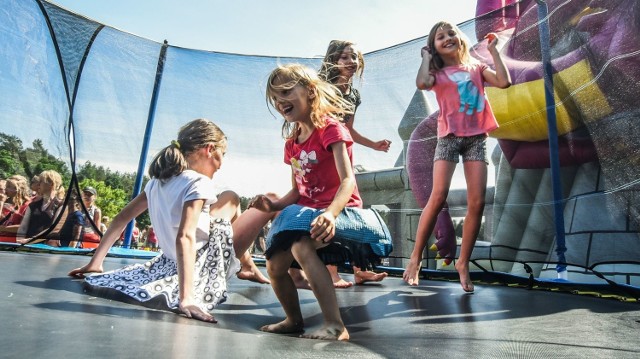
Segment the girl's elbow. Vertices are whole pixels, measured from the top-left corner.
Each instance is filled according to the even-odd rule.
[[[510,78],[508,78],[500,81],[498,81],[497,87],[501,89],[505,89],[509,88],[512,84],[512,82]]]
[[[421,90],[427,90],[431,88],[427,82],[420,79],[416,80],[416,87]]]
[[[347,189],[348,188],[352,193],[354,189],[355,191],[357,180],[356,182],[355,174],[353,174],[353,176],[346,177],[344,182]]]
[[[181,234],[183,235],[178,235],[176,239],[176,244],[178,247],[185,246],[191,246],[195,244],[196,240],[195,241],[195,236],[187,234]]]

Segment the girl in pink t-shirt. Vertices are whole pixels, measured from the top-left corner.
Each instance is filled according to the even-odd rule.
[[[266,91],[269,103],[284,117],[283,134],[286,140],[284,162],[292,168],[292,189],[279,200],[259,195],[249,205],[263,211],[273,213],[275,217],[266,240],[267,269],[275,292],[287,316],[282,322],[263,326],[261,330],[274,333],[295,333],[303,331],[304,325],[295,285],[287,270],[292,266],[299,265],[305,273],[323,314],[324,324],[319,330],[302,335],[307,338],[333,340],[349,340],[349,334],[341,318],[332,279],[324,264],[350,262],[361,267],[373,264],[392,250],[391,239],[387,227],[374,210],[363,209],[352,168],[352,139],[348,129],[336,117],[352,112],[348,103],[341,98],[337,88],[321,80],[313,70],[298,64],[277,67],[269,77]]]
[[[402,278],[409,284],[417,286],[423,251],[436,223],[437,217],[445,203],[451,181],[459,156],[463,157],[464,171],[467,184],[467,214],[464,221],[462,244],[459,257],[455,265],[460,277],[462,288],[467,292],[473,292],[474,288],[469,275],[469,260],[480,228],[484,205],[487,177],[486,134],[498,127],[484,90],[484,82],[499,88],[508,88],[511,84],[510,76],[497,48],[498,39],[495,33],[491,33],[486,36],[488,42],[487,47],[495,65],[495,70],[473,60],[469,53],[469,43],[457,26],[447,22],[441,21],[434,25],[428,36],[428,45],[422,49],[422,62],[417,75],[416,84],[420,90],[434,90],[441,113],[438,118],[438,141],[434,157],[433,188],[427,204],[423,210],[418,225],[415,245]]]

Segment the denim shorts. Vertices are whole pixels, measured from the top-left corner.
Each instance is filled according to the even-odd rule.
[[[438,138],[434,157],[434,161],[441,160],[457,163],[459,162],[459,156],[462,156],[463,162],[474,161],[483,161],[488,164],[486,145],[487,134],[483,134],[467,137],[460,137],[450,134],[444,137]]]

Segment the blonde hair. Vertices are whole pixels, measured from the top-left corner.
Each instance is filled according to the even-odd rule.
[[[45,182],[52,184],[52,191],[55,195],[55,197],[59,199],[63,199],[65,195],[65,190],[62,184],[62,177],[57,171],[53,170],[46,170],[39,174],[40,183]]]
[[[153,159],[149,167],[149,174],[151,178],[166,179],[178,175],[188,168],[186,157],[209,144],[213,144],[217,149],[226,145],[226,137],[220,128],[211,121],[204,119],[196,119],[183,126],[179,131],[177,140],[173,140],[170,145],[162,149]]]
[[[317,73],[312,69],[306,66],[299,64],[289,64],[279,66],[272,71],[267,82],[266,97],[269,104],[276,109],[276,93],[280,91],[289,90],[298,85],[306,87],[308,91],[315,94],[310,103],[311,111],[311,121],[316,128],[323,128],[326,124],[326,117],[335,118],[354,113],[353,105],[342,98],[339,91],[336,87],[325,81],[321,80]],[[282,128],[282,134],[285,139],[293,138],[297,132],[298,127],[298,123],[292,123],[284,121]]]
[[[11,182],[11,183],[16,189],[16,193],[14,197],[12,197],[12,203],[17,207],[19,207],[31,198],[31,190],[29,184],[27,180],[24,176],[18,175],[13,175],[6,179],[7,183]]]
[[[340,70],[338,66],[336,66],[344,50],[350,45],[357,57],[358,68],[355,74],[357,77],[362,78],[365,64],[363,54],[355,46],[356,44],[352,42],[343,40],[332,40],[329,45],[318,74],[322,79],[335,85],[340,75]]]
[[[438,21],[432,28],[429,33],[427,41],[428,46],[431,52],[431,60],[429,66],[430,70],[441,70],[444,66],[444,61],[435,49],[435,38],[436,34],[439,29],[449,27],[457,33],[461,43],[461,47],[459,49],[461,62],[464,64],[475,62],[470,53],[470,42],[466,35],[461,31],[457,25],[444,21]]]

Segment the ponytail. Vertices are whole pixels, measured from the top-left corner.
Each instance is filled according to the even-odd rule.
[[[192,153],[210,144],[218,145],[226,140],[225,136],[218,126],[206,119],[197,119],[188,123],[180,129],[177,140],[172,140],[170,145],[162,149],[153,159],[149,167],[149,177],[164,180],[178,175],[188,168],[187,157]]]

